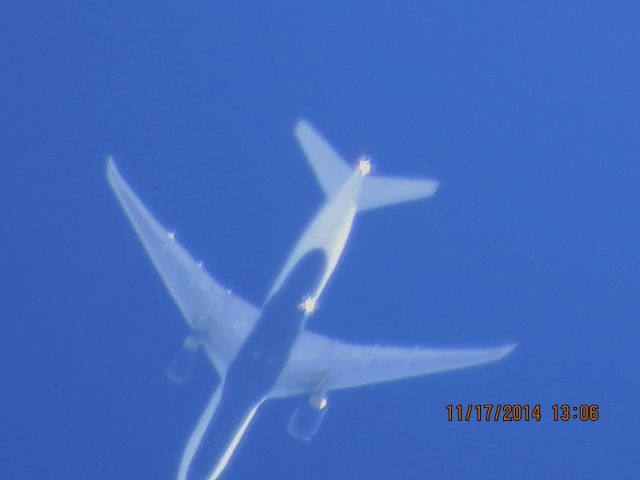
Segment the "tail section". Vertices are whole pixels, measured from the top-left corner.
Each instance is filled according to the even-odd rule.
[[[333,197],[352,173],[352,169],[330,145],[315,128],[305,120],[300,120],[293,131],[317,179],[327,198]],[[363,179],[362,189],[358,202],[358,210],[362,211],[404,202],[430,197],[436,192],[438,185],[437,180],[387,177],[374,177],[368,176]]]
[[[317,179],[327,198],[334,196],[350,175],[352,171],[340,156],[318,132],[305,120],[300,120],[293,131],[306,157],[315,174]]]
[[[387,177],[364,177],[361,192],[358,203],[358,210],[362,211],[404,202],[427,198],[435,194],[439,185],[438,181],[429,179],[424,180]]]

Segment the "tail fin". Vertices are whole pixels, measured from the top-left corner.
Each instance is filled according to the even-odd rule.
[[[300,120],[293,131],[327,198],[334,196],[353,171],[349,166],[313,126],[305,120]],[[438,188],[438,181],[427,179],[423,180],[387,177],[365,177],[363,183],[362,190],[358,202],[358,210],[362,211],[402,202],[415,200],[432,196]]]

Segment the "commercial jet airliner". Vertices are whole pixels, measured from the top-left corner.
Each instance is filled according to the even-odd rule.
[[[403,348],[375,345],[350,344],[315,333],[306,326],[316,312],[319,300],[342,254],[357,213],[388,205],[432,196],[439,186],[436,181],[373,176],[370,159],[361,156],[351,168],[311,125],[303,120],[296,125],[295,134],[326,197],[325,202],[299,239],[260,307],[252,305],[222,286],[180,246],[173,234],[158,223],[121,176],[111,158],[107,162],[107,176],[110,184],[157,270],[188,324],[190,331],[168,373],[176,381],[186,381],[195,353],[202,348],[219,374],[221,379],[188,439],[177,472],[177,480],[212,480],[220,477],[261,406],[268,400],[291,396],[304,396],[304,401],[291,417],[288,430],[297,439],[309,440],[318,430],[327,410],[329,391],[423,375],[495,361],[509,353],[515,345],[478,349]]]

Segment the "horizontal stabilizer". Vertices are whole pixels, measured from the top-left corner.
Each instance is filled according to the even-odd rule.
[[[387,177],[368,177],[363,180],[362,190],[358,202],[358,210],[361,211],[429,197],[436,193],[439,184],[436,180],[428,179],[410,179]]]
[[[297,124],[294,130],[295,135],[321,187],[327,198],[334,196],[350,175],[352,170],[344,161],[340,156],[313,126],[305,120],[300,120]]]
[[[326,197],[330,198],[334,196],[350,176],[353,170],[310,123],[305,120],[300,120],[293,131]],[[363,179],[362,190],[358,202],[358,210],[361,211],[398,203],[420,199],[432,196],[438,188],[438,182],[431,179],[416,179],[373,176]]]

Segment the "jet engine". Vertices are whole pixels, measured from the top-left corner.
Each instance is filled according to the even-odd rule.
[[[328,408],[328,400],[326,392],[317,392],[310,396],[308,400],[294,411],[288,426],[289,433],[295,438],[301,441],[309,441],[316,435],[320,428]]]
[[[189,336],[184,341],[174,356],[171,362],[165,372],[166,376],[175,383],[184,383],[191,377],[196,361],[198,350],[200,346],[198,341],[194,336]]]

